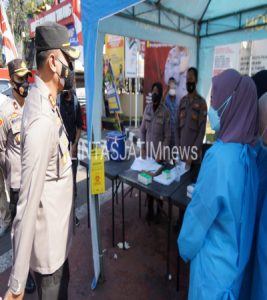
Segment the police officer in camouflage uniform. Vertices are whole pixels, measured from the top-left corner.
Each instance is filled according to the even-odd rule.
[[[205,135],[207,116],[207,107],[206,102],[197,92],[196,88],[198,77],[198,70],[192,67],[188,69],[187,76],[187,88],[188,94],[182,98],[180,104],[177,117],[179,121],[179,125],[177,129],[177,139],[176,141],[179,149],[180,155],[181,160],[186,161],[188,166],[191,166],[191,176],[193,181],[196,181],[200,166],[203,140]]]
[[[55,103],[58,92],[72,88],[74,75],[73,62],[79,55],[79,51],[70,47],[68,31],[65,27],[56,23],[50,22],[37,27],[35,36],[36,58],[38,74],[27,98],[22,119],[21,146],[22,176],[20,194],[17,211],[12,230],[13,238],[14,262],[8,284],[9,288],[4,299],[23,299],[24,289],[29,268],[34,271],[39,299],[60,300],[68,300],[69,269],[68,260],[73,230],[73,189],[71,159],[68,148],[68,141],[59,110]]]
[[[164,103],[161,102],[162,100],[163,89],[161,83],[157,82],[152,85],[152,103],[147,104],[145,109],[141,126],[140,130],[141,136],[141,150],[143,158],[149,157],[153,157],[157,162],[165,161],[170,159],[170,142],[171,136],[170,119],[170,115],[168,110]],[[153,197],[148,197],[148,207],[147,220],[150,221],[153,219],[154,215],[153,201]],[[158,205],[157,215],[159,215],[160,210]]]

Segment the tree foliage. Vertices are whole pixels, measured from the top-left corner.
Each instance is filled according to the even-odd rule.
[[[18,42],[22,40],[25,34],[26,38],[28,35],[29,31],[29,27],[27,19],[27,13],[25,9],[24,1],[22,0],[9,0],[9,2],[7,10],[7,14],[10,26],[16,42]]]
[[[25,38],[28,39],[29,37],[29,20],[43,11],[48,10],[53,3],[54,5],[54,0],[45,0],[41,2],[37,5],[35,0],[9,0],[9,2],[7,10],[7,14],[11,28],[13,34],[16,42],[18,42]]]

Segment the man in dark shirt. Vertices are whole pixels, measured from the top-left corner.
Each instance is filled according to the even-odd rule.
[[[77,199],[77,186],[76,179],[78,162],[77,155],[77,150],[78,144],[80,137],[83,124],[81,109],[76,94],[74,90],[68,91],[63,91],[60,96],[59,106],[64,125],[66,129],[68,137],[70,150],[72,155],[72,160],[73,180],[74,198]],[[79,221],[76,216],[76,225],[79,226]]]

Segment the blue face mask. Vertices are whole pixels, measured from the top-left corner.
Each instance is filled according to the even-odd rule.
[[[223,115],[228,105],[232,99],[232,94],[231,96],[227,98],[221,106],[216,110],[211,106],[210,107],[208,113],[208,115],[211,127],[215,132],[219,132],[220,130],[220,119]],[[223,109],[221,114],[219,117],[219,112],[222,108]]]

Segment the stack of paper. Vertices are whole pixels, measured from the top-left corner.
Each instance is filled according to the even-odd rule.
[[[188,185],[187,188],[187,197],[192,198],[192,196],[195,186],[195,184],[190,184],[192,185]]]
[[[167,180],[165,174],[161,173],[161,174],[153,178],[153,180],[161,184],[166,185],[170,185],[174,180],[175,182],[176,176],[176,172],[175,168],[174,168],[170,170],[170,176]]]
[[[159,170],[161,167],[161,165],[157,163],[154,159],[151,158],[143,159],[140,157],[137,158],[136,157],[131,167],[132,170],[137,171],[155,172]]]

